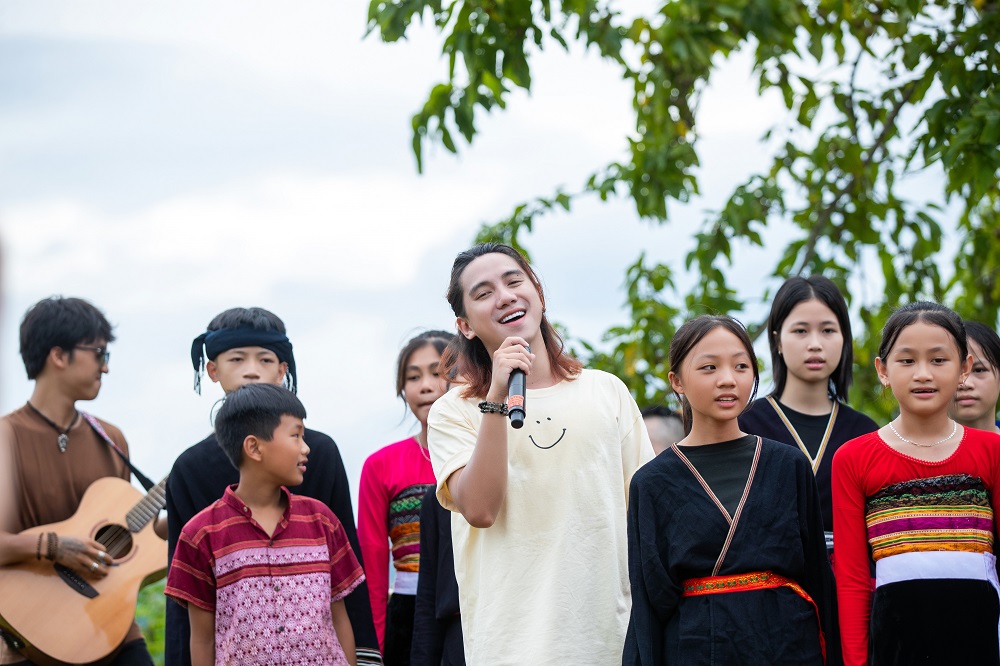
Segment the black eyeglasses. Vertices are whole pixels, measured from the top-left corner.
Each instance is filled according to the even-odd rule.
[[[110,351],[104,348],[100,347],[81,345],[77,345],[73,348],[77,349],[93,351],[95,354],[98,361],[100,362],[101,366],[107,365],[109,363],[110,355]]]

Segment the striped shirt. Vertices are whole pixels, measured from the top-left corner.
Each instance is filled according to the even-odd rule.
[[[870,626],[873,591],[869,560],[876,559],[876,583],[889,580],[969,578],[954,567],[956,561],[975,561],[980,575],[990,568],[1000,506],[1000,435],[964,427],[958,448],[944,460],[930,462],[909,456],[888,445],[876,431],[847,442],[835,454],[832,471],[837,598],[844,660],[846,664],[868,663],[870,643]]]
[[[270,537],[253,518],[251,509],[235,494],[232,485],[222,498],[196,515],[183,529],[169,571],[165,594],[183,605],[192,604],[215,615],[216,664],[348,664],[332,626],[331,603],[342,599],[364,580],[364,575],[337,517],[321,502],[283,490],[287,500],[287,509]]]
[[[956,552],[993,553],[994,519],[989,492],[979,477],[963,474],[956,474],[911,480],[887,486],[868,499],[866,505],[866,525],[873,559],[877,562],[883,558],[903,553],[949,551]]]
[[[390,562],[396,572],[392,593],[415,595],[419,571],[420,511],[423,495],[435,482],[428,452],[412,437],[382,448],[368,457],[361,471],[359,496],[358,537],[366,572],[373,619],[380,643],[384,648],[387,606],[389,595],[389,576]]]

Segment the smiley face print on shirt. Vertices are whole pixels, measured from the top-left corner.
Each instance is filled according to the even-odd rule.
[[[532,428],[535,432],[529,435],[529,439],[535,447],[545,450],[553,448],[557,444],[563,439],[566,433],[566,428],[562,428],[557,437],[556,433],[561,429],[552,426],[551,417],[546,417],[535,421],[536,426]]]

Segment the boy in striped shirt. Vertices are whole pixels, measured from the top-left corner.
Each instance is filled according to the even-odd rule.
[[[303,438],[305,411],[300,401],[286,389],[268,384],[249,384],[228,395],[216,419],[216,434],[221,447],[240,472],[240,483],[227,489],[223,497],[196,515],[182,530],[167,580],[166,594],[186,607],[190,618],[192,666],[216,664],[331,664],[356,666],[353,632],[342,599],[365,579],[337,517],[320,501],[288,493],[287,487],[301,483],[310,449]]]

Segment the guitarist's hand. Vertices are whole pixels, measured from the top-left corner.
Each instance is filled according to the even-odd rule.
[[[111,558],[104,550],[103,545],[93,540],[82,540],[78,538],[66,536],[60,536],[57,552],[56,562],[65,566],[82,575],[95,579],[101,579],[108,575]]]

